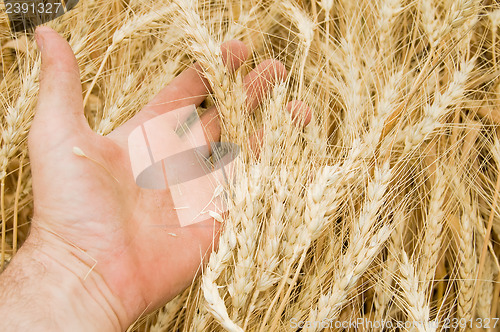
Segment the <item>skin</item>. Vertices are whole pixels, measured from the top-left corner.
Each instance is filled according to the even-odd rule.
[[[128,134],[141,123],[166,112],[191,104],[199,105],[210,91],[197,63],[179,75],[133,118],[107,136],[99,136],[91,130],[84,116],[81,83],[77,62],[68,43],[54,31],[46,27],[39,27],[36,32],[36,39],[42,58],[39,98],[29,137],[29,152],[33,179],[34,211],[31,233],[23,246],[0,277],[0,325],[0,329],[11,331],[33,329],[40,330],[103,331],[124,330],[142,314],[153,310],[170,300],[191,284],[216,243],[220,225],[212,219],[190,226],[165,229],[150,226],[176,217],[169,190],[151,190],[138,187],[132,175],[127,144]],[[249,108],[254,110],[277,81],[284,80],[287,74],[284,66],[276,60],[265,60],[246,76],[244,80]],[[234,40],[221,45],[226,70],[236,71],[250,53],[242,42]],[[210,108],[202,117],[207,141],[216,141],[221,136],[217,108]],[[310,111],[304,103],[294,101],[286,109],[294,114],[305,114],[302,125],[306,125],[310,118]],[[75,145],[96,162],[72,153]],[[262,133],[258,133],[251,140],[257,143]],[[176,233],[175,238],[167,233]]]

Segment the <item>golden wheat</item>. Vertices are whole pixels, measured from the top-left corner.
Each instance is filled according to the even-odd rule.
[[[299,325],[309,332],[359,319],[374,323],[368,330],[385,330],[375,323],[419,321],[418,330],[442,330],[451,319],[479,328],[477,319],[500,317],[500,208],[498,200],[500,177],[500,84],[497,52],[500,6],[489,1],[463,0],[357,0],[260,1],[180,0],[160,3],[150,0],[86,0],[65,15],[48,24],[68,39],[80,65],[87,119],[94,130],[104,136],[133,116],[166,84],[195,60],[201,67],[213,92],[202,107],[218,106],[223,139],[238,144],[242,150],[236,161],[237,182],[229,186],[228,215],[211,214],[224,222],[217,249],[192,286],[156,312],[139,319],[129,331],[242,331],[297,330]],[[30,34],[9,32],[7,15],[0,13],[0,148],[1,268],[7,264],[27,236],[33,208],[26,140],[38,91],[39,57]],[[265,59],[278,59],[289,72],[284,82],[277,82],[256,111],[251,113],[245,95],[245,74]],[[234,75],[224,70],[220,45],[231,38],[241,39],[250,49],[250,57]],[[312,110],[310,122],[303,130],[286,110],[291,100],[303,100]],[[250,150],[254,130],[263,138],[259,153]]]

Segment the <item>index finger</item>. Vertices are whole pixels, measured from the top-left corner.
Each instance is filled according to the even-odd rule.
[[[110,136],[114,136],[120,134],[128,133],[136,127],[149,119],[175,109],[194,104],[197,106],[206,98],[211,89],[208,81],[204,76],[200,64],[196,62],[193,66],[185,70],[175,78],[165,87],[138,113],[131,119],[111,133]],[[222,44],[221,49],[223,61],[226,69],[232,72],[239,68],[248,56],[248,50],[244,43],[238,40],[232,40]]]

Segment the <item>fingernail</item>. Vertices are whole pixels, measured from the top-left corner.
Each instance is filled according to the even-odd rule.
[[[50,33],[54,31],[50,28],[46,26],[38,26],[35,31],[35,39],[37,43],[37,45],[40,51],[44,51],[43,50],[45,46],[45,38],[47,33]]]
[[[35,39],[39,50],[42,51],[44,46],[44,42],[43,33],[39,30],[41,30],[40,27],[37,27],[35,31]]]

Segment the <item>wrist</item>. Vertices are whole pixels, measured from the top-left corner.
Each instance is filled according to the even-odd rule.
[[[4,301],[4,296],[7,303],[0,304],[0,316],[11,318],[3,324],[9,324],[9,331],[15,326],[17,331],[35,327],[37,330],[106,331],[116,331],[125,330],[131,322],[123,309],[119,300],[114,296],[105,282],[93,268],[96,262],[84,252],[61,239],[57,235],[41,229],[32,228],[32,232],[21,249],[0,278],[0,302]],[[11,294],[3,294],[2,289],[11,289]]]

